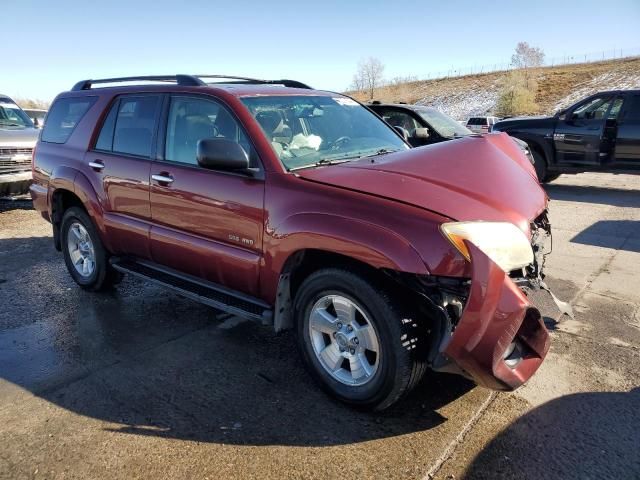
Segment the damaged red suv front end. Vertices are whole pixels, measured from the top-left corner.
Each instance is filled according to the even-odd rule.
[[[539,311],[526,294],[531,290],[545,289],[543,267],[551,232],[547,216],[548,198],[536,180],[533,166],[517,144],[503,133],[480,137],[468,138],[383,157],[375,162],[358,162],[331,169],[300,172],[303,177],[398,200],[443,215],[450,223],[441,223],[437,236],[414,226],[405,217],[389,226],[409,240],[427,266],[430,273],[414,282],[405,278],[407,285],[431,303],[429,316],[443,316],[440,338],[431,348],[431,363],[434,369],[462,374],[491,389],[511,390],[519,387],[530,378],[541,364],[549,348],[549,335]],[[480,228],[487,231],[479,237],[473,235],[453,241],[442,247],[440,243],[448,236],[442,231],[445,225]],[[503,233],[513,236],[513,245],[504,237]],[[469,156],[475,159],[470,165]]]
[[[541,364],[549,348],[549,335],[539,311],[510,277],[485,254],[472,244],[468,244],[472,259],[473,271],[469,296],[466,306],[444,351],[444,355],[453,361],[462,371],[480,385],[497,390],[512,390],[519,387],[531,377]]]

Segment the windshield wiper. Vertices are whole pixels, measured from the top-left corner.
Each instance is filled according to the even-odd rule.
[[[334,165],[348,162],[352,160],[377,156],[396,152],[399,150],[388,149],[382,148],[372,154],[364,155],[357,155],[342,157],[335,159],[322,159],[314,163],[297,167],[289,168],[288,171],[293,171],[308,168],[316,167],[321,166]]]
[[[316,162],[309,164],[301,166],[296,167],[288,168],[288,171],[293,171],[308,168],[316,167],[321,166],[334,165],[348,162],[354,158],[360,158],[358,157],[345,157],[338,159],[322,159]]]
[[[360,157],[361,158],[366,158],[393,153],[394,153],[400,150],[398,150],[382,148],[375,152],[375,153],[367,155]]]

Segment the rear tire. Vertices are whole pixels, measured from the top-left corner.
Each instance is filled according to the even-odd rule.
[[[318,270],[309,276],[302,284],[295,298],[294,306],[299,345],[303,359],[311,374],[324,390],[343,402],[365,409],[380,410],[387,408],[411,391],[424,375],[427,367],[426,359],[428,347],[416,316],[408,311],[383,285],[366,279],[357,272],[334,268]]]
[[[61,245],[67,269],[76,283],[85,290],[94,291],[99,291],[108,289],[117,283],[122,279],[122,274],[111,267],[108,261],[109,255],[102,243],[94,224],[88,215],[82,208],[72,207],[65,211],[61,224]]]

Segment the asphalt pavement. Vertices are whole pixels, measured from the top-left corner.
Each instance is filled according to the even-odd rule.
[[[112,293],[92,294],[78,289],[67,273],[61,255],[53,248],[50,225],[40,218],[28,201],[0,201],[0,478],[445,478],[640,478],[640,234],[640,176],[597,174],[563,176],[548,186],[555,245],[548,266],[548,283],[559,297],[572,302],[576,318],[563,317],[544,291],[535,295],[552,335],[552,351],[536,376],[518,392],[494,394],[456,376],[430,373],[411,397],[380,415],[351,410],[324,395],[303,370],[292,333],[276,335],[268,328],[227,316],[150,284],[128,277]]]

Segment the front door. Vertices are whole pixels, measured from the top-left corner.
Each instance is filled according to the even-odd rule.
[[[571,164],[582,165],[599,165],[606,153],[601,151],[601,141],[604,133],[606,116],[613,100],[612,96],[597,96],[588,99],[574,107],[559,118],[557,122],[554,134],[554,142],[556,150],[556,157],[558,164],[565,165]]]
[[[617,166],[627,166],[636,168],[640,168],[640,93],[636,92],[627,94],[618,122],[617,137],[615,148],[615,158]]]
[[[102,126],[95,145],[85,156],[86,169],[94,172],[89,176],[100,180],[95,191],[102,191],[105,199],[104,218],[112,253],[131,255],[142,258],[150,258],[149,243],[150,217],[149,194],[149,179],[158,121],[161,95],[126,95],[116,98]]]
[[[150,197],[152,225],[150,238],[152,258],[158,263],[248,294],[256,294],[258,285],[259,263],[261,257],[263,220],[264,181],[259,174],[248,176],[244,174],[203,169],[197,164],[196,153],[198,139],[220,137],[239,142],[252,159],[252,167],[261,168],[252,147],[239,123],[225,107],[210,97],[171,96],[165,110],[163,151],[152,165]]]

